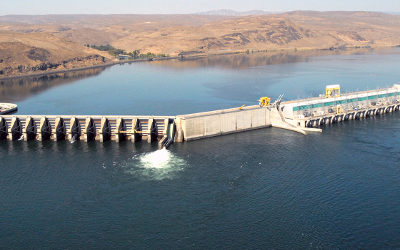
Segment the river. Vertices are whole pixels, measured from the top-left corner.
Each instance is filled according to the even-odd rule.
[[[400,248],[400,144],[400,112],[360,121],[351,121],[323,127],[323,133],[304,135],[275,128],[270,128],[179,144],[173,144],[168,150],[157,150],[157,146],[146,143],[84,142],[0,142],[0,248],[98,248],[157,249],[194,248],[220,249],[301,248]],[[400,80],[400,49],[378,50],[359,50],[340,53],[334,52],[259,53],[246,55],[228,55],[182,61],[176,60],[126,64],[72,74],[0,82],[0,102],[11,101],[19,104],[19,114],[92,114],[173,115],[255,104],[260,96],[276,97],[283,93],[286,100],[319,95],[327,84],[340,83],[343,91],[363,90],[390,86]]]

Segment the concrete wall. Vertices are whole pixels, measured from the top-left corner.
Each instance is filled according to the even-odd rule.
[[[183,137],[186,141],[221,135],[266,127],[270,127],[271,126],[269,109],[265,108],[261,108],[258,106],[249,106],[241,109],[237,108],[207,112],[178,116],[175,118],[180,121],[176,123],[180,125],[178,127],[178,134],[183,132]]]

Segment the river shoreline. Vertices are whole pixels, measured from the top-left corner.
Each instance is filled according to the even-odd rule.
[[[142,59],[132,59],[116,61],[107,62],[103,64],[95,65],[91,66],[68,69],[50,71],[34,73],[18,75],[0,77],[0,81],[20,79],[28,78],[32,77],[36,77],[73,72],[91,69],[100,68],[105,68],[120,64],[120,65],[128,63],[145,62],[157,61],[174,60],[178,59],[189,60],[193,60],[201,58],[206,58],[212,56],[219,56],[239,54],[260,53],[292,52],[297,53],[297,52],[314,51],[327,51],[331,49],[301,49],[297,50],[289,49],[274,50],[256,51],[238,51],[215,53],[201,54],[178,56],[166,57],[162,58]],[[352,50],[357,51],[363,49],[373,49],[371,50],[400,47],[398,46],[386,46],[384,47],[376,47],[346,48],[342,49],[340,48],[336,48],[332,51],[348,51]]]

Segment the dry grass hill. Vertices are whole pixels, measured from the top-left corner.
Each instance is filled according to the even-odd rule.
[[[98,51],[83,46],[77,43],[64,40],[51,34],[39,32],[29,33],[8,32],[0,31],[0,75],[11,75],[54,70],[60,70],[91,66],[105,63],[104,57],[98,54]]]
[[[352,47],[379,47],[400,45],[400,16],[373,12],[325,12],[300,11],[287,13],[241,16],[197,15],[58,15],[36,16],[0,16],[0,77],[42,71],[66,69],[100,64],[113,59],[108,53],[85,47],[84,44],[109,45],[129,52],[139,49],[141,53],[167,54],[172,56],[180,54],[188,55],[193,54],[227,53],[250,50],[295,50],[328,49]]]

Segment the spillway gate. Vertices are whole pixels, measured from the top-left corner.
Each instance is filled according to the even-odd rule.
[[[96,140],[102,142],[110,140],[117,141],[126,140],[130,140],[134,142],[145,140],[152,142],[157,140],[165,135],[169,120],[174,117],[160,116],[63,116],[47,115],[49,116],[39,115],[6,115],[0,117],[0,139],[17,140],[55,140],[53,141],[67,140],[72,141],[76,140],[91,141]]]

